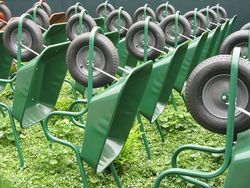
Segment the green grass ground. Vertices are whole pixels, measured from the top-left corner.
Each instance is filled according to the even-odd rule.
[[[27,129],[22,129],[18,126],[26,164],[26,168],[20,172],[19,167],[16,149],[12,136],[9,121],[5,119],[0,115],[0,176],[0,188],[6,188],[10,187],[21,188],[69,188],[82,187],[81,179],[75,157],[73,152],[65,146],[53,144],[51,149],[39,124]],[[175,93],[179,109],[176,113],[170,104],[160,118],[163,129],[166,142],[162,143],[159,135],[154,125],[150,124],[144,119],[146,129],[151,148],[152,156],[152,160],[147,160],[146,153],[141,140],[141,136],[138,130],[138,125],[136,121],[124,150],[115,163],[118,169],[124,187],[138,188],[143,187],[152,187],[153,183],[158,175],[163,171],[170,168],[170,163],[171,157],[175,149],[183,144],[198,144],[212,146],[223,146],[224,140],[223,136],[210,133],[196,124],[188,112],[186,111],[185,106],[180,97]],[[220,155],[211,155],[194,152],[187,152],[180,157],[180,166],[207,171],[213,170],[219,167],[224,157]],[[59,137],[71,141],[80,145],[84,135],[84,131],[73,126],[68,119],[62,119],[58,118],[53,120],[51,128],[52,132]],[[107,172],[96,175],[89,166],[85,163],[88,181],[91,187],[108,187],[106,188],[117,187],[111,175]],[[56,108],[61,110],[67,109],[72,100],[69,88],[64,86]],[[195,187],[185,183],[178,178],[174,177],[168,177],[162,183],[162,187],[172,188],[176,188]],[[218,177],[207,181],[216,188],[222,188],[225,174]],[[13,97],[8,87],[0,96],[0,100],[10,104]]]

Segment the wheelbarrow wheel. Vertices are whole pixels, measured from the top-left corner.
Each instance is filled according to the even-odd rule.
[[[36,18],[35,23],[40,26],[44,28],[44,29],[48,29],[50,25],[49,18],[47,14],[43,9],[39,8],[37,8],[36,14]],[[27,13],[28,13],[33,16],[33,12],[34,8],[32,8],[28,10]],[[41,30],[42,32],[46,32],[42,29]]]
[[[166,12],[166,3],[162,3],[164,4],[159,5],[156,10],[156,16],[158,21],[160,22],[168,15],[174,14],[175,12],[175,8],[170,4],[168,4],[167,11],[167,15]]]
[[[140,60],[143,60],[144,56],[144,29],[145,21],[139,21],[132,25],[128,31],[126,37],[126,44],[128,49],[130,53]],[[148,45],[149,45],[147,53],[147,57],[150,61],[156,58],[161,54],[160,50],[164,50],[165,43],[165,39],[164,34],[160,27],[156,24],[152,22],[149,23],[148,34]],[[159,49],[157,50],[151,48],[149,47],[153,47],[157,49]]]
[[[72,41],[73,40],[79,35],[81,34],[80,31],[80,27],[79,29],[80,24],[79,21],[80,15],[79,13],[70,17],[66,26],[66,30],[68,38]],[[82,33],[90,32],[96,25],[97,27],[95,20],[90,16],[86,14],[82,17],[83,30]]]
[[[43,10],[45,11],[49,18],[51,17],[52,13],[51,7],[50,7],[48,3],[44,2],[43,1],[41,5]],[[40,3],[38,2],[34,4],[33,7],[34,7],[38,4]]]
[[[87,86],[88,84],[88,63],[89,45],[90,33],[84,33],[79,36],[73,40],[68,49],[67,56],[67,63],[68,69],[71,75],[76,81],[82,85]],[[118,69],[119,59],[118,53],[115,47],[111,41],[105,36],[101,34],[96,34],[95,41],[94,52],[95,56],[94,59],[94,63],[93,63],[95,67],[100,69],[113,76],[115,76]],[[93,68],[93,87],[95,88],[104,86],[112,82],[113,79]]]
[[[0,4],[0,19],[1,19],[7,22],[12,18],[12,15],[10,10],[5,4],[1,3]],[[4,26],[7,24],[1,21],[0,22],[0,29]]]
[[[160,26],[164,33],[166,39],[166,43],[172,46],[175,44],[175,15],[171,15],[165,18],[165,19],[161,21]],[[179,14],[178,29],[178,34],[181,34],[187,36],[185,37],[190,37],[191,33],[191,26],[189,22],[184,16],[180,15]],[[182,36],[178,36],[177,38],[178,44],[179,44],[187,40],[186,38]]]
[[[195,14],[197,15],[196,18],[196,25],[197,27],[196,31],[196,35],[199,36],[203,33],[203,29],[205,30],[206,28],[206,19],[202,13],[198,12]],[[194,19],[195,11],[190,11],[185,14],[184,15],[184,16],[189,22],[191,26],[191,32],[194,33]],[[202,29],[200,29],[198,28],[202,28]]]
[[[210,23],[211,22],[217,24],[219,22],[216,12],[210,9],[208,11],[208,15],[209,19],[208,19]],[[208,8],[204,8],[199,11],[199,12],[203,14],[205,17],[206,19],[207,9]],[[208,26],[208,27],[210,30],[216,28],[216,25],[209,23]]]
[[[134,22],[145,20],[144,13],[144,7],[141,7],[137,9],[134,13],[134,14],[133,18]],[[153,22],[157,21],[156,20],[156,16],[153,10],[154,9],[152,9],[149,7],[147,7],[146,12],[147,16],[150,16]]]
[[[40,29],[36,24],[36,23],[31,20],[27,19],[24,19],[22,33],[22,44],[28,47],[34,51],[38,53],[40,53],[43,49],[43,38],[42,33]],[[5,48],[6,48],[12,57],[16,59],[17,58],[18,44],[17,46],[18,36],[18,24],[19,18],[14,18],[6,27],[6,29],[3,36],[3,40]],[[21,49],[21,57],[22,61],[28,61],[34,58],[37,55],[23,47]]]
[[[223,7],[219,6],[218,7],[218,13],[217,18],[219,16],[218,20],[220,23],[224,23],[226,18],[227,18],[227,12]],[[215,11],[216,15],[217,13],[217,6],[214,6],[210,8],[211,10]]]
[[[228,100],[230,77],[230,69],[231,65],[232,57],[231,55],[219,55],[210,58],[204,61],[196,67],[190,76],[187,82],[185,93],[186,97],[186,103],[189,110],[194,119],[204,128],[215,133],[226,134],[228,108],[227,104]],[[250,99],[249,101],[250,93],[250,69],[249,62],[242,58],[240,58],[239,65],[239,71],[237,93],[237,106],[250,112]],[[250,128],[250,117],[237,110],[236,109],[235,116],[235,133],[239,133],[244,131]]]
[[[239,30],[241,31],[237,31],[228,36],[223,42],[220,48],[220,54],[232,54],[234,48],[237,47],[241,47],[241,57],[246,58],[248,58],[248,45],[249,31],[247,30]]]
[[[83,10],[87,10],[85,8],[81,6],[82,5],[77,6],[77,11],[76,9],[76,5],[71,5],[73,6],[70,6],[67,10],[65,14],[66,21],[68,21],[70,17],[71,17],[75,14],[79,13]]]
[[[248,23],[242,26],[240,30],[250,30],[250,22],[248,22]]]
[[[123,10],[121,13],[120,20],[120,24],[123,28],[120,28],[120,36],[123,37],[126,35],[127,31],[130,27],[133,23],[132,18],[129,14],[129,13]],[[118,18],[119,10],[113,10],[108,16],[106,22],[107,27],[108,31],[118,31]],[[127,29],[123,29],[125,28],[126,28]]]
[[[105,8],[105,3],[101,3],[96,9],[96,13],[98,17],[107,17],[111,12],[115,10],[115,8],[109,3],[107,3],[106,7],[106,11]]]

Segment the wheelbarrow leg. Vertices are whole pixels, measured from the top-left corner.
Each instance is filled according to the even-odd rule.
[[[84,188],[89,188],[89,186],[87,180],[86,174],[84,168],[83,162],[80,155],[80,151],[78,149],[74,149],[75,153],[76,153],[76,157],[77,163],[78,164],[81,176],[83,185],[84,185]]]
[[[53,147],[52,149],[53,144],[52,146],[53,143],[51,139],[46,135],[48,134],[45,134],[45,136],[47,140],[49,143],[49,147],[52,151]],[[39,122],[41,123],[41,127],[42,127],[44,134],[45,132],[43,124],[43,121]]]
[[[116,182],[118,187],[121,188],[122,188],[122,184],[119,176],[117,172],[113,163],[111,163],[110,166],[111,171],[114,178]]]
[[[157,118],[155,121],[155,124],[160,134],[162,142],[164,143],[165,141],[164,135],[160,124]]]
[[[171,95],[171,99],[170,99],[173,105],[175,111],[178,111],[177,106],[176,100],[174,95],[172,91]]]
[[[148,159],[151,159],[151,155],[150,148],[146,135],[145,130],[143,123],[141,119],[141,116],[139,112],[137,114],[137,119],[140,127],[140,131],[141,131],[144,144],[147,154]]]
[[[72,94],[73,94],[73,97],[75,101],[79,99],[78,98],[76,90],[74,87],[74,84],[69,80],[65,79],[64,81],[70,85]],[[80,118],[80,123],[83,124],[84,123],[83,118],[82,116],[78,117]],[[81,111],[80,105],[77,105],[77,108],[78,112]]]
[[[21,146],[19,136],[17,131],[16,128],[15,122],[10,109],[8,106],[2,103],[0,103],[0,109],[3,110],[1,109],[2,107],[6,109],[9,115],[10,122],[13,134],[14,139],[16,146],[18,154],[19,162],[19,164],[21,171],[24,167],[24,159]]]

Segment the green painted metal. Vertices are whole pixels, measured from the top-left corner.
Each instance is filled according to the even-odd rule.
[[[141,99],[152,69],[152,62],[148,62],[137,67],[126,77],[120,80],[108,88],[102,93],[93,97],[89,104],[87,122],[81,156],[90,166],[94,168],[96,172],[101,172],[117,157],[124,145],[134,121]]]
[[[233,31],[233,28],[235,24],[237,18],[236,14],[231,20],[230,18],[229,25],[225,38],[226,37]]]
[[[206,9],[206,27],[208,31],[209,29],[210,20],[209,17],[209,6],[207,6]]]
[[[209,55],[212,53],[212,50],[215,44],[214,44],[218,37],[220,30],[221,26],[218,26],[218,27],[210,32],[209,32],[205,45],[203,49],[200,57],[199,62],[201,62],[206,59],[212,56]]]
[[[169,2],[166,2],[165,11],[164,15],[165,15],[166,18],[168,15],[168,10]]]
[[[20,141],[19,135],[16,128],[14,118],[13,118],[11,109],[5,104],[0,102],[0,108],[5,108],[8,113],[10,121],[10,123],[14,139],[18,154],[19,161],[19,165],[22,171],[23,167],[24,169],[25,163],[23,155],[22,150],[22,149]]]
[[[176,90],[180,93],[182,93],[183,87],[186,81],[194,68],[200,63],[199,61],[201,53],[206,42],[208,36],[208,32],[206,32],[202,34],[202,36],[195,39],[190,43],[184,59],[179,72],[176,80],[174,86],[175,90]]]
[[[227,21],[221,25],[221,32],[220,30],[219,35],[216,41],[215,42],[214,48],[212,50],[211,56],[214,56],[219,54],[219,50],[223,41],[224,41],[225,37],[226,36],[229,25],[229,21]]]
[[[110,32],[106,32],[104,35],[110,39],[115,46],[117,46],[119,42],[120,33],[117,31],[112,31]]]
[[[144,28],[144,62],[147,62],[148,55],[147,51],[148,53],[148,37],[149,27],[149,23],[151,19],[151,17],[149,16],[147,17],[145,17]],[[144,16],[146,15],[146,11],[147,5],[146,3],[144,10]]]
[[[17,71],[16,86],[14,95],[13,108],[13,113],[14,117],[18,120],[23,128],[27,128],[44,119],[54,108],[60,92],[67,70],[65,56],[69,42],[61,43],[60,44],[52,45],[45,49],[39,56],[35,58],[26,65],[22,67]]]
[[[208,179],[216,177],[222,174],[228,167],[231,161],[231,157],[233,149],[234,130],[235,114],[235,105],[237,93],[237,89],[238,66],[240,55],[240,48],[235,48],[232,58],[231,72],[230,79],[229,98],[229,102],[228,115],[227,124],[226,141],[225,148],[215,148],[203,146],[188,144],[190,145],[184,145],[178,148],[175,152],[172,159],[172,168],[161,173],[157,178],[154,184],[154,188],[158,188],[162,180],[166,177],[172,175],[178,175],[184,180],[188,182],[196,185],[200,187],[204,187],[208,188],[212,187],[206,183],[194,178],[201,178]],[[180,153],[187,150],[192,150],[205,152],[210,153],[224,153],[224,160],[222,165],[217,169],[211,172],[204,172],[179,168],[177,168],[177,158]]]
[[[249,30],[248,43],[248,59],[250,62],[250,32]]]
[[[178,46],[178,47],[174,52],[169,54],[158,61],[154,63],[152,72],[150,78],[149,82],[145,91],[139,110],[142,115],[152,122],[156,120],[160,116],[168,102],[170,96],[176,79],[180,68],[184,58],[188,45],[188,41]]]
[[[145,4],[144,7],[144,13],[143,11],[144,15],[144,19],[146,19],[147,15],[147,12],[148,4]]]
[[[126,43],[126,39],[124,38],[120,40],[117,46],[118,51],[119,55],[119,65],[122,67],[128,66],[128,67],[132,68],[136,67],[138,60],[128,52],[127,46]]]
[[[50,26],[48,30],[44,33],[44,45],[48,46],[51,45],[60,43],[65,42],[69,39],[67,39],[66,28],[66,23],[56,23],[58,24],[54,24]]]
[[[177,11],[175,15],[175,32],[174,30],[175,34],[174,32],[175,36],[175,44],[174,45],[176,49],[178,45],[179,28],[179,17],[180,11]]]
[[[105,30],[106,27],[105,24],[106,26],[105,19],[104,17],[97,17],[99,18],[94,18],[95,21],[98,27],[100,27]]]
[[[22,28],[24,27],[22,27],[24,19],[27,18],[33,19],[32,18],[32,16],[30,14],[26,13],[24,14],[22,14],[19,19],[18,26],[18,46],[17,61],[17,69],[18,69],[22,66],[21,57],[21,53],[22,45],[21,47],[22,41]]]
[[[87,11],[85,9],[80,12],[79,21],[79,34],[82,34],[83,32],[83,28],[84,30],[83,25],[83,16],[85,16]]]
[[[195,38],[197,35],[197,14],[198,8],[195,8],[194,11],[194,22],[193,27],[194,33],[193,34]]]
[[[234,148],[230,165],[228,171],[225,183],[224,188],[237,188],[235,187],[241,188],[245,188],[249,187],[249,180],[250,160],[250,130],[248,130],[238,135],[235,148]]]
[[[3,32],[0,32],[0,53],[1,51],[0,60],[0,92],[5,88],[6,84],[7,83],[3,81],[6,80],[9,78],[11,72],[11,68],[13,59],[9,54],[5,48],[3,44]]]
[[[117,30],[119,34],[118,42],[119,40],[120,42],[120,37],[121,23],[121,17],[122,11],[125,9],[123,7],[119,7],[118,12],[118,26]]]

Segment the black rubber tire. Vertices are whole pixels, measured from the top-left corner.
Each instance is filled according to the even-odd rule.
[[[76,5],[71,5],[73,6],[70,6],[67,10],[65,14],[65,18],[67,22],[68,21],[70,17],[74,15],[75,14],[79,13],[83,10],[87,10],[85,8],[80,5],[77,7],[77,13],[75,10]]]
[[[70,17],[66,26],[66,32],[68,37],[71,41],[75,39],[79,34],[74,28],[75,27],[79,25],[79,21],[80,13],[79,13]],[[86,14],[82,17],[83,21],[83,33],[89,32],[97,25],[94,19],[90,16]]]
[[[250,22],[248,22],[248,23],[242,26],[240,30],[250,30]]]
[[[36,24],[37,24],[45,29],[48,29],[50,27],[50,23],[49,18],[47,14],[43,9],[39,8],[37,8],[36,15],[37,19],[41,21],[38,22],[36,19]],[[33,12],[34,8],[32,8],[28,10],[27,13],[28,13],[33,16]],[[43,32],[45,31],[41,29],[42,33]]]
[[[208,10],[210,22],[216,23],[217,24],[219,22],[216,12],[210,9]],[[206,14],[207,8],[204,8],[199,11],[200,12],[205,16],[206,19]],[[209,23],[208,29],[209,28],[211,30],[217,27],[216,26],[216,25]]]
[[[247,30],[239,30],[229,35],[223,42],[220,48],[220,54],[232,54],[234,48],[237,47],[242,47],[241,52],[243,53],[242,56],[242,57],[247,58],[248,50],[248,45],[249,31]]]
[[[68,49],[67,54],[67,63],[68,69],[72,77],[79,83],[85,86],[89,85],[88,84],[87,65],[84,65],[84,59],[85,59],[87,63],[88,57],[88,51],[85,51],[86,55],[82,58],[80,58],[82,64],[78,65],[77,62],[77,57],[79,58],[78,54],[81,50],[85,48],[88,49],[89,47],[89,43],[90,33],[84,33],[79,36],[73,40]],[[102,70],[114,76],[118,70],[119,60],[118,52],[113,44],[107,37],[103,35],[98,33],[95,38],[95,47],[96,47],[100,50],[106,60],[100,62],[105,64],[103,65],[98,64],[100,65],[98,66],[103,66]],[[112,82],[114,80],[113,79],[99,72],[99,74],[93,75],[93,87],[95,88],[104,86]],[[81,67],[85,66],[85,70]],[[85,73],[81,71],[86,71]]]
[[[135,39],[137,34],[141,33],[143,36],[144,32],[144,29],[145,21],[139,21],[132,25],[128,31],[126,37],[126,44],[129,51],[132,54],[137,58],[140,60],[143,60],[144,56],[144,52],[143,45],[144,47],[143,39],[138,38],[140,43],[136,48],[136,44],[134,42]],[[163,32],[159,26],[155,23],[150,21],[148,30],[150,34],[147,36],[151,37],[149,36],[153,37],[154,42],[155,43],[151,45],[155,48],[163,51],[164,50],[165,42],[165,37]],[[148,60],[153,60],[158,57],[161,53],[161,52],[148,48]],[[138,50],[138,46],[142,47],[141,48],[141,51]]]
[[[119,10],[115,10],[113,11],[108,15],[106,20],[106,24],[108,31],[117,31],[118,25],[113,23],[114,21],[118,20],[118,18]],[[123,20],[124,24],[120,24],[124,27],[128,29],[130,28],[133,23],[132,17],[129,14],[129,13],[123,10],[121,13],[121,20]],[[126,36],[127,30],[122,28],[120,28],[120,36],[122,37]]]
[[[3,36],[3,40],[5,48],[6,48],[12,57],[16,59],[17,57],[17,36],[13,34],[17,34],[18,24],[19,18],[14,18],[6,27],[6,29]],[[43,37],[42,33],[40,29],[36,24],[36,23],[31,20],[27,19],[24,19],[23,26],[23,31],[24,31],[30,35],[32,41],[29,47],[36,52],[39,53],[43,50]],[[32,59],[37,56],[35,54],[29,51],[22,48],[22,52],[21,57],[22,61],[28,61]],[[23,40],[24,44],[25,44],[29,41]]]
[[[158,22],[161,22],[166,16],[165,17],[164,13],[166,9],[166,3],[162,3],[164,4],[159,5],[156,10],[156,17]],[[167,9],[168,15],[174,14],[175,12],[175,8],[170,4],[168,4],[168,8]]]
[[[134,22],[141,21],[145,20],[144,15],[144,6],[139,8],[134,12],[134,14],[133,18]],[[153,10],[154,9],[152,9],[149,7],[147,7],[146,12],[147,12],[147,16],[150,16],[151,17],[151,21],[155,22],[156,20],[156,16]]]
[[[0,18],[6,21],[7,23],[12,17],[12,15],[10,10],[4,3],[0,3]],[[0,21],[0,28],[1,28],[6,25],[6,24]]]
[[[164,33],[166,39],[165,39],[167,44],[173,46],[175,43],[174,31],[172,30],[172,26],[175,26],[175,14],[171,15],[170,15],[163,20],[161,21],[160,26]],[[179,33],[186,36],[186,37],[190,37],[191,33],[191,26],[189,22],[184,16],[180,15],[179,16]],[[180,44],[187,40],[187,39],[181,36],[179,36],[178,40],[178,44]],[[170,26],[170,30],[168,29]],[[180,29],[181,28],[183,29]]]
[[[218,104],[214,103],[215,109],[222,108],[224,112],[223,117],[219,115],[216,112],[209,110],[204,102],[203,95],[203,91],[209,81],[216,76],[224,75],[228,75],[228,77],[222,86],[210,93],[209,94],[214,97],[219,93],[222,94],[226,89],[228,93],[229,84],[225,84],[229,79],[232,55],[219,55],[210,58],[204,61],[195,68],[191,74],[187,82],[185,91],[186,101],[187,107],[193,117],[201,126],[210,131],[221,134],[226,134],[227,120],[227,105],[223,101],[215,99]],[[246,86],[246,90],[250,95],[250,66],[248,61],[240,57],[239,68],[239,74],[238,78]],[[242,132],[250,128],[250,118],[242,113],[236,113],[235,120],[235,133]],[[244,109],[250,112],[250,99],[248,102],[246,101]]]
[[[111,12],[115,10],[115,8],[109,3],[107,3],[107,5],[106,10],[107,8],[106,12],[107,10],[106,15],[104,11],[105,11],[105,3],[101,3],[101,4],[97,6],[96,11],[96,15],[99,17],[107,17]]]
[[[51,17],[52,13],[51,7],[50,7],[48,3],[44,2],[43,1],[41,5],[44,11],[45,11],[49,18]],[[38,4],[40,3],[38,2],[34,4],[33,7],[34,7]]]
[[[204,29],[205,31],[206,29],[206,19],[204,15],[202,13],[198,12],[197,11],[196,18],[197,22],[197,26]],[[193,24],[194,16],[195,11],[190,11],[185,14],[184,15],[184,16],[189,22],[191,26],[191,30],[192,34],[194,34],[193,27],[195,27],[191,24]],[[202,29],[198,29],[197,27],[196,34],[198,36],[200,36],[204,31]]]
[[[218,19],[220,20],[218,20],[220,23],[224,23],[225,21],[226,18],[227,20],[227,11],[225,10],[226,9],[220,6],[218,6],[219,18]],[[210,8],[211,10],[215,11],[216,15],[217,13],[217,6],[214,6]],[[217,16],[218,18],[218,15]],[[224,19],[221,19],[222,18]]]

